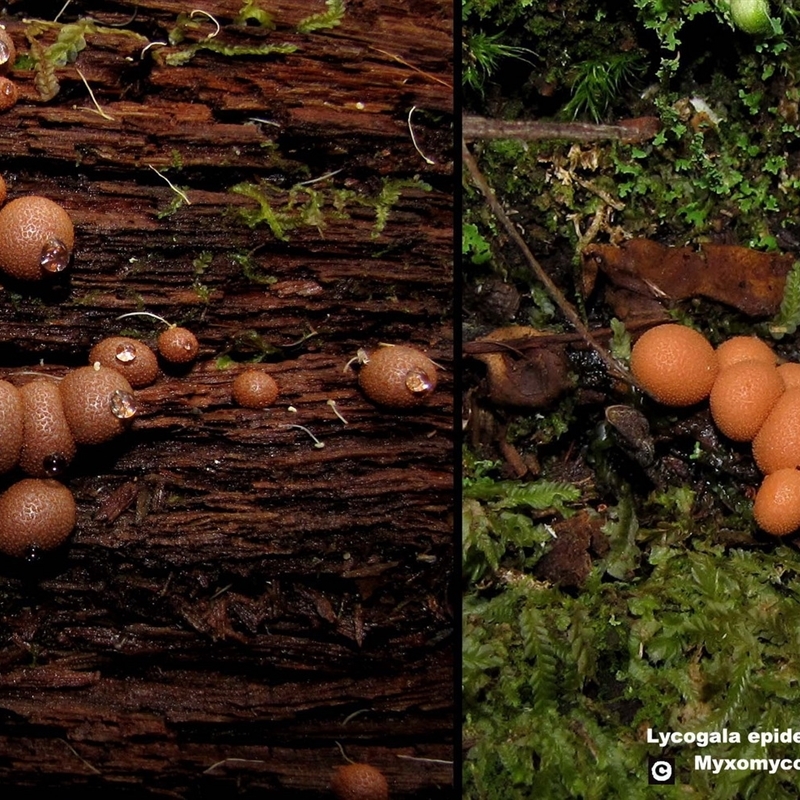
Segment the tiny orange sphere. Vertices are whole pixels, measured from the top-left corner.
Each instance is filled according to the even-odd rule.
[[[760,339],[754,336],[734,336],[718,346],[716,351],[720,370],[741,361],[757,360],[774,365],[777,359],[775,353],[770,346]]]
[[[30,476],[42,478],[56,477],[68,467],[76,453],[76,445],[65,415],[59,385],[55,380],[44,378],[36,378],[20,388],[23,411],[23,439],[19,461],[20,468]]]
[[[235,402],[240,406],[253,409],[260,409],[265,408],[273,404],[279,395],[279,388],[275,380],[266,371],[250,369],[239,374],[234,380],[232,386],[232,395]]]
[[[784,536],[800,528],[800,471],[793,468],[783,468],[771,473],[765,477],[755,499],[753,511],[755,519],[760,528],[774,536]]]
[[[389,794],[387,781],[381,771],[370,765],[362,763],[351,763],[337,768],[330,783],[337,800],[388,800]]]
[[[709,395],[718,371],[717,356],[709,342],[696,330],[677,324],[663,324],[648,330],[638,339],[632,350],[630,362],[631,371],[638,384],[657,401],[670,406],[688,406],[699,402]]]
[[[198,340],[192,332],[183,327],[171,326],[160,334],[157,341],[157,349],[164,359],[171,364],[189,364],[195,359],[199,350]]]
[[[786,389],[770,412],[753,441],[752,449],[757,466],[765,475],[783,468],[792,468],[800,466],[800,388]]]
[[[721,370],[715,381],[710,394],[710,411],[715,424],[726,436],[735,441],[750,441],[754,438],[784,390],[784,384],[774,363],[770,364],[763,361],[748,360],[737,362]]]
[[[9,471],[18,463],[24,436],[23,426],[24,414],[22,397],[18,389],[8,381],[0,380],[0,474]]]
[[[13,107],[18,101],[19,96],[16,84],[6,76],[0,74],[0,112],[5,111]]]

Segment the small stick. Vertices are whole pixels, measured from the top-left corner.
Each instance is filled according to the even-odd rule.
[[[453,85],[436,76],[426,72],[411,64],[401,57],[397,55],[377,47],[371,46],[371,49],[386,55],[405,66],[434,81],[439,83],[452,90]]]
[[[439,759],[433,758],[419,757],[411,756],[403,754],[396,754],[397,758],[413,761],[432,763],[451,765],[454,764],[452,760]]]
[[[411,121],[412,114],[416,110],[417,106],[413,105],[408,114],[407,123],[410,135],[411,135],[412,143],[415,149],[427,164],[434,165],[436,162],[425,155],[421,150],[417,144]]]
[[[82,80],[88,91],[91,99],[95,106],[95,109],[88,109],[94,111],[104,118],[110,121],[114,121],[114,118],[105,112],[103,110],[96,99],[94,94],[86,78],[80,69],[77,66],[75,69]]]
[[[301,425],[293,424],[287,424],[282,427],[289,428],[296,428],[301,430],[308,434],[315,443],[314,448],[321,449],[325,447],[324,442],[320,441],[308,428]]]
[[[146,165],[152,170],[167,183],[172,190],[182,198],[187,205],[191,205],[191,202],[186,194],[175,186],[165,175],[153,166],[149,164]]]
[[[237,763],[260,764],[266,763],[262,760],[238,758],[226,758],[213,764],[201,774],[208,774],[221,765],[228,763]]]
[[[140,60],[144,56],[145,52],[152,47],[168,46],[168,42],[154,41],[148,43],[140,52]]]
[[[371,710],[368,708],[362,708],[353,712],[344,719],[341,726],[344,726],[353,719],[358,716],[364,713],[367,713]]]
[[[129,312],[118,316],[116,319],[121,319],[136,316],[146,316],[157,320],[170,327],[174,327],[176,326],[162,317],[154,313],[146,311],[138,311],[136,312]]]
[[[609,373],[631,385],[636,385],[628,370],[608,353],[584,324],[577,313],[539,263],[506,213],[478,166],[464,140],[462,138],[462,159],[470,174],[473,181],[483,194],[491,210],[520,250],[535,276],[541,282],[567,319],[588,345],[593,348],[608,369]]]
[[[344,760],[345,760],[351,764],[356,763],[346,755],[342,746],[338,741],[334,740],[336,745],[337,745]]]
[[[322,181],[339,173],[343,171],[343,168],[342,168],[329,172],[317,178],[297,183],[296,186],[301,186],[310,185],[314,183]]]
[[[202,15],[206,17],[212,21],[216,25],[216,30],[212,33],[207,35],[205,39],[211,39],[217,36],[221,29],[220,23],[209,13],[203,10],[195,9],[190,12],[190,18],[193,18],[197,15]]]
[[[66,1],[60,10],[56,15],[53,20],[53,22],[57,22],[61,16],[73,0],[66,0]]]
[[[549,139],[592,142],[604,140],[616,140],[626,142],[635,142],[653,138],[661,127],[656,117],[646,117],[633,119],[614,125],[605,124],[549,122],[534,120],[521,120],[509,121],[466,115],[462,120],[463,137],[467,141],[495,139],[516,139],[528,141]]]

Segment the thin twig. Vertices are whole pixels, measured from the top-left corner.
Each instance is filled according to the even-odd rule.
[[[288,428],[293,428],[301,430],[305,432],[314,442],[314,448],[321,449],[325,447],[325,443],[321,441],[306,427],[301,425],[293,424],[286,424],[281,427]]]
[[[657,118],[647,117],[625,120],[613,125],[572,122],[546,122],[535,120],[522,120],[508,121],[467,115],[462,118],[462,135],[466,141],[497,139],[509,139],[532,140],[555,139],[591,142],[605,140],[616,140],[626,142],[642,141],[652,138],[660,130],[660,124]]]
[[[265,763],[263,760],[238,758],[226,758],[217,762],[216,762],[206,769],[202,774],[209,774],[217,768],[227,763],[257,764],[261,764]]]
[[[377,47],[371,46],[371,49],[386,55],[407,67],[422,75],[451,89],[454,87],[451,84],[440,78],[424,71],[410,63],[401,57],[397,55]]]
[[[343,168],[342,168],[326,173],[317,178],[312,179],[294,184],[297,186],[304,186],[313,184],[322,181],[335,175],[343,171]]]
[[[146,165],[166,182],[169,186],[187,205],[191,205],[191,202],[186,194],[175,186],[162,172],[150,164]]]
[[[202,15],[208,18],[216,26],[216,30],[212,33],[207,35],[205,39],[211,39],[216,37],[219,33],[221,29],[220,23],[210,13],[200,9],[195,9],[190,12],[190,18],[193,18],[197,15]]]
[[[53,20],[53,22],[57,22],[66,9],[70,4],[73,0],[66,0],[66,1],[60,10],[56,15]]]
[[[474,183],[484,195],[489,206],[495,216],[521,251],[537,279],[541,282],[567,319],[588,345],[592,347],[606,366],[610,374],[632,385],[634,381],[628,370],[612,356],[594,337],[582,321],[573,307],[543,269],[504,210],[477,164],[464,140],[462,138],[462,159],[468,170]]]
[[[78,753],[65,739],[60,739],[66,746],[92,773],[100,775],[102,773]]]
[[[342,756],[345,760],[351,764],[355,763],[352,759],[347,756],[342,746],[338,741],[334,740]]]
[[[417,144],[411,121],[412,114],[417,109],[416,105],[413,105],[408,113],[407,124],[414,148],[427,164],[432,165],[436,163],[434,160],[426,156],[421,150]]]
[[[433,758],[419,757],[411,756],[403,754],[396,754],[396,758],[403,759],[413,761],[421,762],[443,764],[450,765],[454,764],[452,760],[439,759]]]

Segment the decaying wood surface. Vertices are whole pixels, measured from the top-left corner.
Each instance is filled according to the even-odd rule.
[[[107,3],[73,1],[54,26],[25,21],[28,3],[10,3],[4,22],[21,54],[11,75],[20,88],[20,103],[0,118],[0,164],[12,197],[37,192],[64,204],[76,224],[76,253],[68,278],[45,288],[2,283],[0,310],[0,375],[18,381],[26,368],[58,375],[86,361],[89,346],[109,332],[128,331],[152,341],[161,326],[149,318],[115,319],[125,312],[147,310],[193,329],[201,340],[201,356],[192,370],[167,374],[137,395],[141,411],[128,434],[101,449],[81,450],[66,479],[79,504],[79,526],[68,546],[37,566],[0,560],[0,786],[125,789],[185,798],[228,792],[326,798],[331,770],[347,757],[382,768],[396,797],[442,798],[452,793],[453,659],[449,586],[452,562],[452,11],[450,3],[348,1],[339,26],[302,34],[297,23],[330,7],[321,0],[255,3],[272,14],[274,28],[235,22],[246,2],[227,0],[202,4],[222,25],[214,41],[229,45],[292,44],[296,52],[278,55],[228,55],[201,48],[182,66],[170,65],[166,57],[215,33],[212,20],[195,15],[180,45],[157,46],[193,7],[168,0]],[[414,343],[440,363],[440,386],[428,406],[409,415],[383,412],[361,397],[349,359],[380,342]],[[42,102],[31,57],[55,42],[63,27],[90,17],[96,22],[75,58],[54,69],[59,93]],[[258,357],[270,366],[283,392],[274,410],[249,412],[231,404],[230,383],[243,364]],[[279,216],[280,228],[243,218],[259,210],[258,198],[230,190],[239,183],[257,188]],[[106,117],[95,109],[78,70],[84,75]],[[187,196],[185,203],[151,167],[159,170]],[[308,427],[325,446],[319,447],[292,424]]]

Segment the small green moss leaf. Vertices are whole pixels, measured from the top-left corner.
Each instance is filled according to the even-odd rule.
[[[779,311],[775,318],[769,323],[769,329],[773,338],[779,339],[787,334],[792,335],[800,323],[800,261],[796,261],[787,275],[784,289],[784,293]]]
[[[297,28],[297,32],[305,34],[319,30],[330,29],[340,24],[345,12],[345,5],[344,0],[326,0],[327,11],[309,16],[299,22]]]
[[[251,23],[255,23],[262,27],[274,30],[275,26],[272,16],[266,11],[259,7],[255,0],[247,0],[240,10],[234,20],[235,24],[244,25]]]
[[[260,56],[283,55],[293,53],[298,49],[296,45],[288,44],[267,44],[255,46],[241,45],[227,45],[214,39],[201,41],[165,56],[165,63],[171,66],[180,66],[186,64],[199,52],[208,51],[229,57]]]

